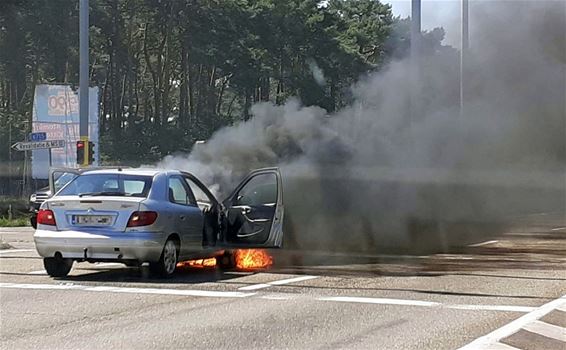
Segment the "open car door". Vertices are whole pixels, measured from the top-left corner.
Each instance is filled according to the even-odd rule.
[[[284,212],[281,175],[278,168],[267,168],[251,172],[224,202],[226,213],[224,232],[222,245],[226,247],[253,248],[281,248],[283,236],[283,218]]]
[[[76,168],[60,167],[55,168],[50,168],[49,173],[49,185],[51,196],[54,196],[59,190],[76,177],[80,175],[81,169]]]

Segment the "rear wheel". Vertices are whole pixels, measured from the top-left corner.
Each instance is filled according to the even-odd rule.
[[[178,254],[179,248],[177,242],[171,239],[168,239],[165,244],[159,261],[150,264],[150,269],[152,273],[158,275],[162,277],[170,277],[175,271],[178,260]]]
[[[231,251],[225,251],[224,254],[216,257],[217,265],[218,266],[222,269],[226,269],[227,270],[232,269],[236,267],[235,257],[233,252]]]
[[[67,259],[60,257],[55,257],[53,258],[44,258],[43,260],[45,269],[48,275],[52,277],[63,277],[67,276],[71,269],[73,264],[73,259]]]
[[[36,229],[37,229],[37,214],[33,214],[33,215],[30,219],[30,223],[33,228]]]

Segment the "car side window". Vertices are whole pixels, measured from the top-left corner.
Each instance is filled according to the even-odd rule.
[[[236,198],[236,205],[260,206],[263,205],[274,205],[277,201],[277,179],[276,175],[270,173],[268,174],[260,174],[251,178],[239,191]]]
[[[212,201],[206,193],[193,181],[189,178],[188,177],[184,177],[184,179],[192,191],[194,195],[196,202],[200,209],[210,208],[212,205]]]
[[[181,177],[176,176],[169,178],[168,195],[170,201],[177,204],[186,205],[196,205],[196,201],[195,201],[192,193]]]

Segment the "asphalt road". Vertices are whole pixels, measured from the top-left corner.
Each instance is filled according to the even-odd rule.
[[[0,238],[12,248],[0,250],[0,348],[5,349],[104,349],[179,348],[202,349],[459,349],[566,349],[566,241],[566,225],[561,220],[547,220],[541,215],[535,225],[521,225],[495,240],[480,242],[455,254],[439,254],[423,256],[391,256],[387,255],[356,257],[308,252],[274,252],[275,267],[262,271],[221,271],[215,268],[183,268],[174,278],[167,280],[152,279],[144,268],[127,268],[118,264],[76,264],[68,278],[55,280],[45,275],[41,260],[35,252],[30,228],[0,229]]]

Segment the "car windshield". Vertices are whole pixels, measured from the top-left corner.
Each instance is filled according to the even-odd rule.
[[[152,183],[152,178],[148,176],[113,174],[86,174],[77,177],[56,196],[66,196],[77,195],[81,197],[86,196],[120,196],[143,197],[147,197],[149,191]]]

